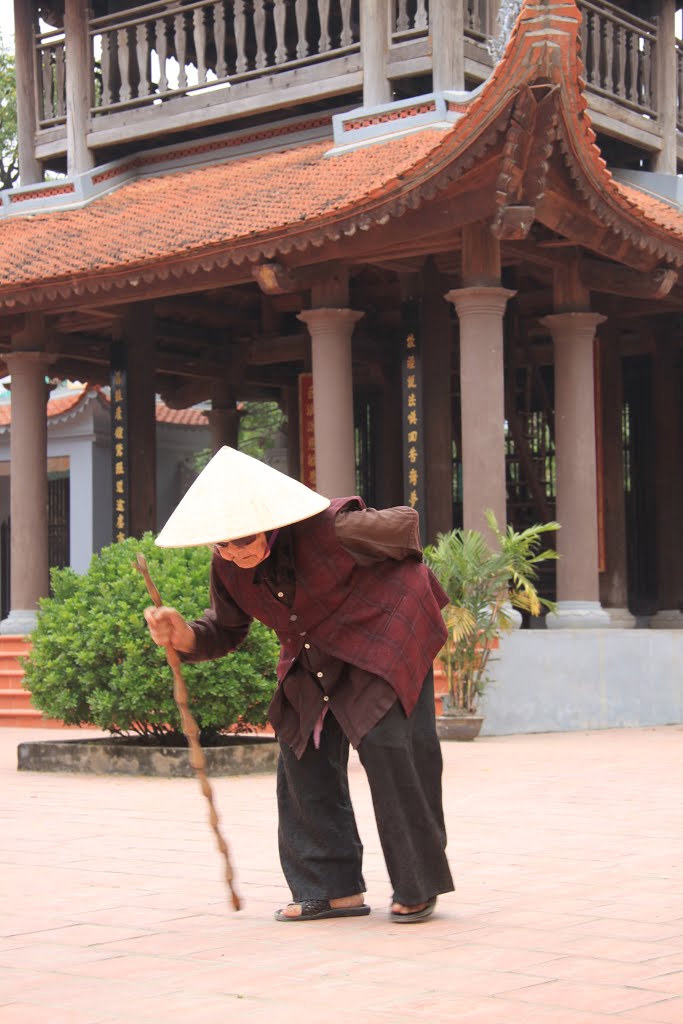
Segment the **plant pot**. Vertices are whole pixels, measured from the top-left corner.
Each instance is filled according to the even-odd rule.
[[[436,717],[436,726],[437,734],[440,740],[471,741],[478,736],[484,720],[483,716],[471,715],[455,715],[443,714]]]

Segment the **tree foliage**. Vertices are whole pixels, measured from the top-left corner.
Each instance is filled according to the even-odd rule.
[[[13,51],[7,47],[0,36],[0,189],[4,190],[15,186],[19,176],[17,128],[15,61]]]
[[[132,565],[139,550],[144,554],[165,603],[176,607],[188,620],[197,617],[207,604],[210,552],[207,548],[159,549],[149,533],[140,540],[134,538],[109,546],[93,557],[88,573],[79,576],[70,568],[51,570],[53,597],[41,600],[37,627],[32,636],[32,650],[26,665],[26,682],[35,705],[48,716],[72,725],[91,724],[114,734],[132,733],[173,743],[181,740],[179,715],[173,699],[172,675],[163,650],[152,643],[142,613],[150,603],[143,578]],[[223,659],[183,667],[192,711],[205,741],[235,724],[262,725],[276,682],[275,670],[279,647],[274,633],[256,621],[240,648]]]
[[[243,412],[240,419],[238,445],[239,450],[259,460],[263,460],[265,454],[274,445],[276,434],[282,427],[285,420],[284,414],[276,402],[272,401],[255,401],[244,403]],[[202,470],[211,457],[211,452],[207,449],[199,453],[196,458],[196,469]]]

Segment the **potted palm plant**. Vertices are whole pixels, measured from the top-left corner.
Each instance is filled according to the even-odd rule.
[[[478,701],[489,680],[488,669],[492,652],[497,648],[501,635],[513,627],[512,606],[538,616],[543,606],[551,611],[553,603],[540,597],[536,589],[538,563],[558,556],[553,548],[542,549],[543,535],[560,528],[556,521],[532,526],[518,533],[509,525],[503,533],[490,509],[485,517],[496,542],[493,548],[480,531],[458,529],[437,536],[437,544],[425,547],[424,557],[451,601],[443,612],[448,634],[446,642],[438,657],[444,671],[447,687],[442,699],[442,712],[436,723],[441,739],[475,739],[484,719],[477,714]]]

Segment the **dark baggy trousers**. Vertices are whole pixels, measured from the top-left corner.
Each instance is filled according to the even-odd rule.
[[[378,831],[393,891],[393,899],[405,905],[415,905],[454,888],[445,852],[446,840],[441,791],[442,757],[435,726],[433,673],[429,671],[413,714],[407,719],[399,700],[361,742],[357,750],[370,786]],[[328,712],[317,751],[311,740],[299,761],[289,746],[281,741],[277,788],[279,816],[279,850],[283,871],[294,900],[339,898],[366,891],[362,873],[362,847],[351,803],[347,774],[349,743],[332,713]]]

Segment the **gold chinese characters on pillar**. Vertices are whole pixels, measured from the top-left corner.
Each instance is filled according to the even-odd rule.
[[[129,534],[128,453],[126,395],[127,375],[125,369],[113,367],[111,377],[111,417],[113,497],[113,537],[116,542],[122,542]]]
[[[299,392],[298,396],[299,404],[300,458],[300,474],[301,482],[312,489],[316,488],[316,464],[313,399],[313,379],[311,373],[302,373],[298,377]]]
[[[423,516],[425,507],[424,496],[424,455],[423,432],[421,364],[419,340],[417,329],[417,316],[409,316],[409,321],[414,322],[415,328],[407,331],[402,356],[403,433],[404,501]]]

